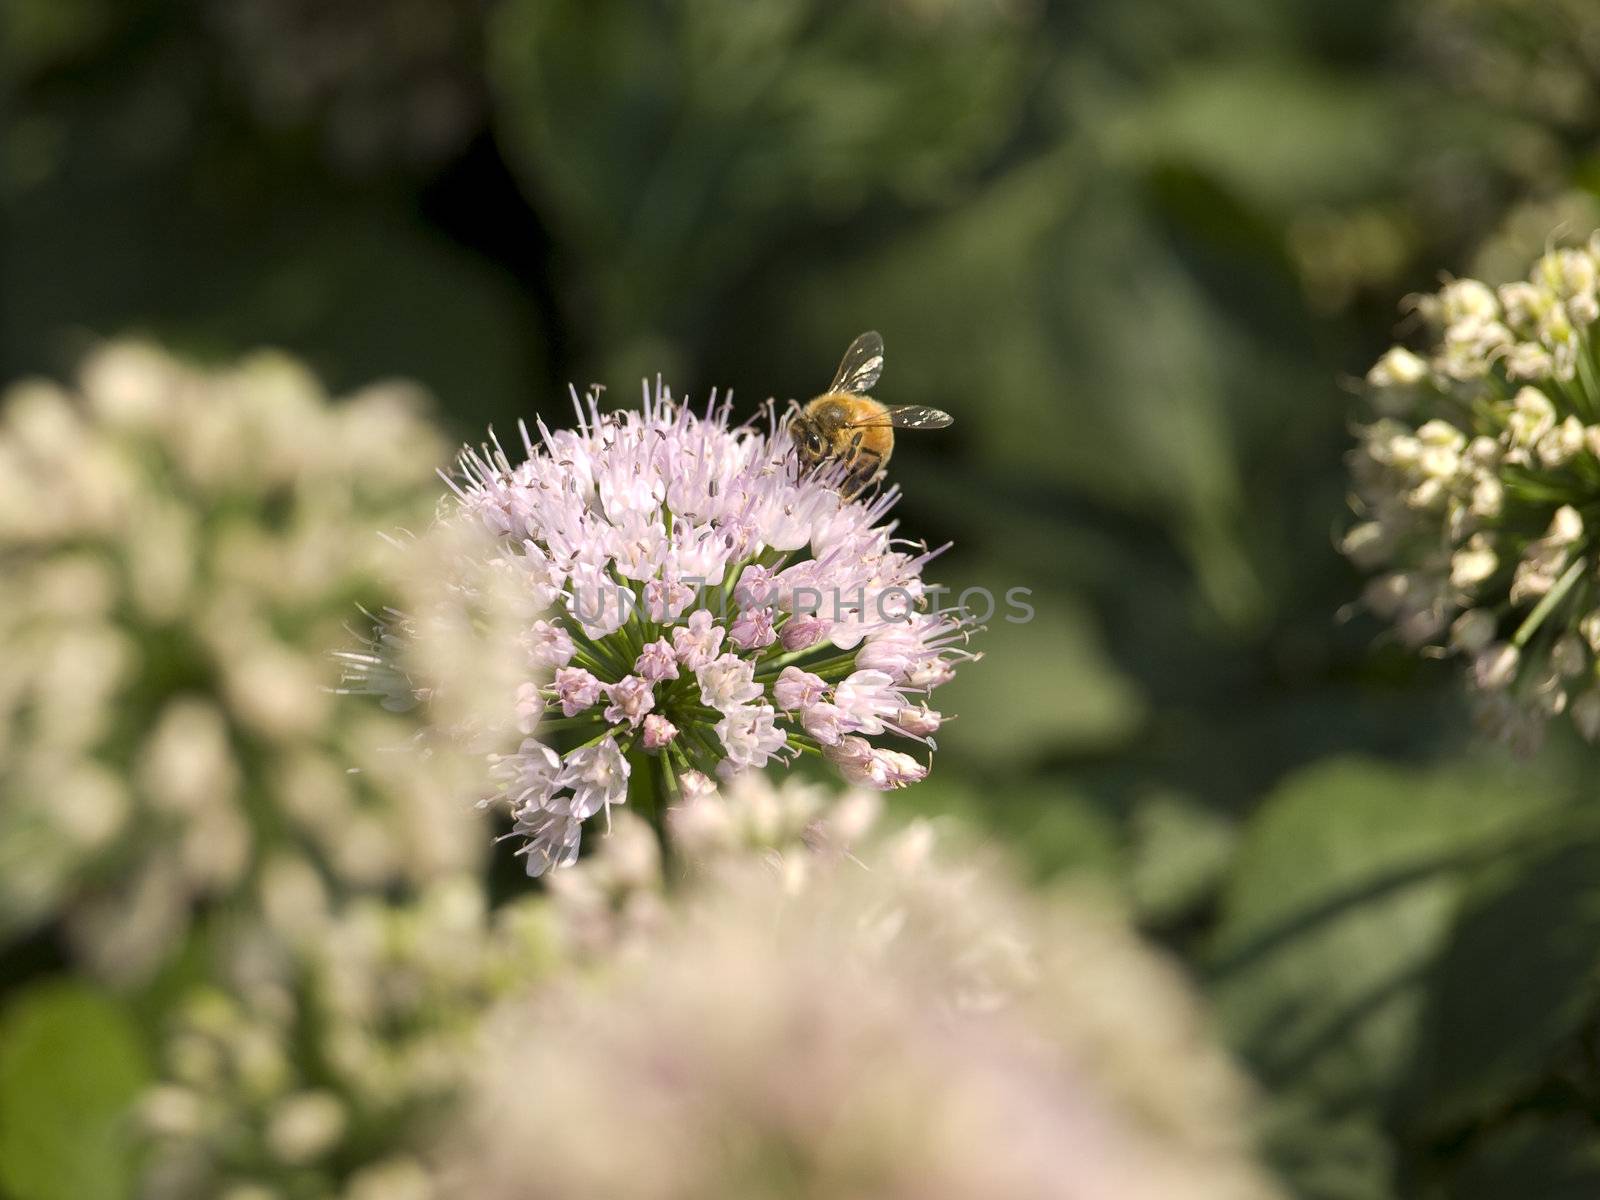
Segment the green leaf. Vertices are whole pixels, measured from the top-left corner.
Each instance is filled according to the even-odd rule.
[[[1229,820],[1189,798],[1170,794],[1155,794],[1138,802],[1131,819],[1132,854],[1129,886],[1142,916],[1158,921],[1174,918],[1197,905],[1215,888],[1229,865],[1237,840]]]
[[[940,748],[969,761],[1013,767],[1052,752],[1095,752],[1125,744],[1135,733],[1145,713],[1141,695],[1106,655],[1089,615],[1064,597],[1051,597],[1026,623],[1013,623],[1005,618],[1024,614],[1007,609],[1002,587],[994,597],[998,607],[986,630],[975,635],[971,646],[985,655],[981,661],[963,665],[952,682],[939,689],[936,699],[940,710],[957,717],[939,731]],[[957,586],[947,602],[959,602],[962,591]],[[969,597],[969,605],[981,611],[981,600]]]
[[[1182,546],[1211,603],[1231,621],[1247,621],[1260,607],[1259,583],[1237,540],[1246,513],[1235,420],[1269,407],[1274,437],[1281,435],[1281,387],[1270,385],[1259,330],[1234,324],[1146,217],[1141,189],[1098,159],[1072,148],[1003,174],[961,207],[884,242],[882,249],[843,263],[826,259],[796,269],[794,316],[785,326],[823,362],[838,328],[875,327],[887,337],[890,366],[880,395],[939,405],[955,414],[962,431],[903,452],[904,460],[926,459],[941,442],[982,465],[978,489],[1002,494],[1022,487],[1034,505],[1090,501],[1163,523]],[[1277,312],[1293,312],[1299,301],[1274,294]]]
[[[114,1200],[132,1193],[133,1149],[128,1121],[129,1105],[151,1076],[142,1042],[126,1013],[115,1001],[92,989],[77,984],[45,984],[18,995],[0,1019],[0,1185],[16,1200]]]
[[[1476,1145],[1453,1174],[1446,1194],[1453,1200],[1503,1200],[1507,1197],[1537,1197],[1541,1200],[1590,1200],[1600,1192],[1600,1152],[1591,1123],[1571,1114],[1558,1120],[1524,1119],[1494,1132]]]
[[[1301,61],[1260,59],[1219,63],[1182,72],[1152,94],[1147,104],[1113,122],[1106,140],[1128,167],[1173,161],[1201,169],[1265,208],[1292,212],[1310,196],[1322,202],[1358,194],[1386,180],[1406,151],[1405,131],[1384,118],[1397,108],[1397,95],[1358,77],[1317,73]]]
[[[1215,1000],[1227,1033],[1269,1085],[1307,1093],[1328,1109],[1388,1105],[1407,1067],[1432,964],[1450,930],[1466,873],[1511,848],[1517,831],[1527,831],[1544,810],[1527,768],[1504,778],[1465,766],[1430,773],[1351,758],[1320,763],[1285,782],[1251,821],[1227,890],[1212,956]]]
[[[796,331],[823,358],[831,330],[865,324],[884,331],[890,363],[881,392],[884,399],[913,398],[948,408],[962,424],[961,438],[995,468],[998,482],[1058,482],[1130,511],[1205,513],[1237,504],[1241,486],[1228,426],[1231,374],[1251,352],[1141,214],[1139,190],[1125,179],[1104,175],[1104,162],[1063,151],[1005,174],[959,208],[886,243],[881,250],[842,264],[825,260],[797,277]]]
[[[1015,858],[1037,879],[1047,879],[1066,871],[1088,871],[1113,880],[1120,877],[1124,869],[1116,826],[1110,815],[1066,781],[1024,776],[1015,780],[996,778],[992,772],[967,777],[956,771],[936,770],[925,783],[890,794],[889,803],[900,816],[954,817],[972,830],[994,834],[1011,848]]]
[[[675,0],[653,5],[598,5],[578,0],[507,0],[492,12],[486,46],[499,142],[586,275],[585,284],[612,343],[654,330],[693,328],[695,312],[790,229],[836,220],[890,197],[917,208],[938,202],[967,183],[1001,148],[1026,96],[1038,42],[1029,35],[1036,16],[971,5],[958,20],[905,22],[892,4],[831,6],[812,0]]]
[[[114,10],[102,0],[14,0],[0,9],[0,61],[13,84],[71,59],[104,35],[113,22]]]
[[[1261,1142],[1268,1161],[1285,1177],[1292,1180],[1299,1200],[1389,1200],[1397,1195],[1392,1179],[1394,1172],[1394,1144],[1386,1132],[1369,1114],[1340,1115],[1329,1118],[1303,1097],[1273,1097],[1265,1107]]]
[[[1426,1114],[1429,1124],[1442,1128],[1489,1114],[1557,1068],[1556,1058],[1578,1033],[1596,998],[1596,965],[1600,963],[1600,843],[1591,836],[1525,862],[1506,879],[1507,871],[1467,901],[1431,980],[1429,1007],[1419,1070],[1421,1101],[1407,1108]]]

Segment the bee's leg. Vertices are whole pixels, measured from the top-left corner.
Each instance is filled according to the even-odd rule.
[[[862,469],[861,446],[864,436],[863,432],[856,432],[840,457],[848,466],[848,470],[840,484],[841,491],[846,499],[852,499],[864,488],[869,480]]]
[[[852,443],[852,468],[849,478],[850,488],[848,494],[852,499],[880,480],[883,474],[883,455],[874,449],[859,447],[862,435],[858,433]]]
[[[868,481],[881,472],[884,456],[878,451],[869,447],[863,447],[864,432],[858,431],[852,439],[847,457],[853,463],[864,463],[861,473],[868,476]],[[870,455],[870,462],[867,461]]]

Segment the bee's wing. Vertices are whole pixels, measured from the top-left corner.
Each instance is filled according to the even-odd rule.
[[[887,406],[885,415],[889,424],[896,428],[915,430],[939,429],[953,425],[953,418],[944,411],[929,407],[914,405],[901,405],[899,406]]]
[[[881,336],[875,331],[869,331],[856,338],[844,355],[829,391],[853,394],[865,394],[878,382],[884,366],[884,348]]]

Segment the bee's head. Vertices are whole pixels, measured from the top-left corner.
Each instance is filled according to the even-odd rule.
[[[807,465],[814,465],[825,457],[826,445],[825,440],[809,418],[797,417],[791,427],[791,433],[801,462]]]

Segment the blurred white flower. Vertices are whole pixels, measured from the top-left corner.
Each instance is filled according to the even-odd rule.
[[[871,1196],[1249,1200],[1277,1195],[1249,1153],[1247,1092],[1221,1052],[1209,1044],[1186,988],[1107,907],[1079,897],[1037,904],[1003,886],[983,866],[943,862],[923,826],[848,857],[812,856],[823,874],[800,886],[747,854],[728,859],[654,918],[652,933],[597,974],[562,976],[505,1007],[484,1029],[473,1065],[471,1092],[435,1155],[441,1194],[480,1197],[540,1197]],[[767,788],[764,805],[735,805],[734,824],[766,806],[781,825],[787,798]],[[605,854],[557,878],[578,882]]]
[[[232,924],[216,949],[215,982],[198,989],[179,1005],[164,1042],[164,1080],[146,1092],[137,1110],[148,1153],[142,1194],[155,1200],[213,1197],[233,1188],[310,1197],[423,1197],[434,1195],[428,1175],[411,1154],[434,1112],[457,1091],[475,1023],[497,996],[551,968],[557,945],[542,905],[526,901],[490,915],[478,884],[466,878],[431,885],[414,903],[390,904],[372,898],[331,906],[302,862],[281,859],[264,872],[261,914]]]
[[[482,829],[438,801],[437,783],[392,751],[413,737],[414,721],[334,696],[328,654],[345,641],[352,602],[377,598],[381,544],[372,531],[426,517],[442,446],[409,387],[385,384],[332,404],[302,367],[277,354],[261,354],[222,370],[192,369],[143,343],[110,343],[85,358],[75,391],[47,382],[17,383],[0,402],[0,696],[0,939],[58,918],[91,968],[116,980],[138,979],[177,943],[196,905],[237,892],[268,849],[301,852],[330,878],[355,888],[424,881],[477,860]]]

